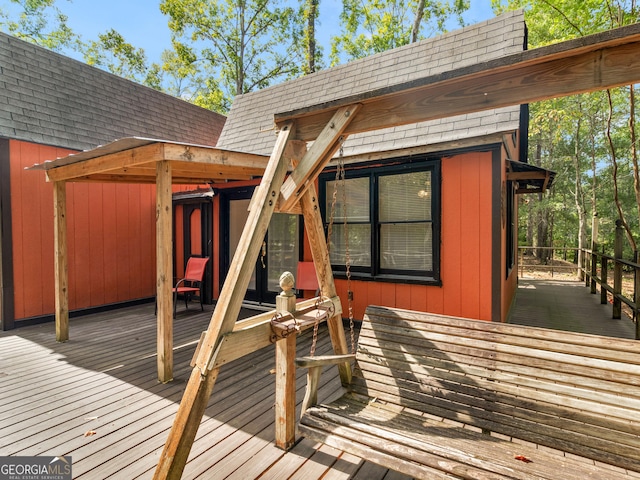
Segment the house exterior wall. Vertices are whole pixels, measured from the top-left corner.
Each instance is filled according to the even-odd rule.
[[[492,202],[494,183],[492,179],[493,154],[490,150],[450,156],[442,158],[441,223],[441,254],[440,261],[442,286],[372,281],[352,280],[354,318],[362,319],[367,305],[371,304],[486,320],[492,320],[492,269],[493,233]],[[347,298],[347,281],[337,278],[336,285],[339,296],[343,299]],[[346,311],[346,300],[342,308]]]
[[[147,185],[69,183],[67,187],[67,225],[69,260],[69,307],[72,311],[152,297],[155,293],[155,187]],[[54,308],[53,184],[43,181],[41,172],[25,171],[24,168],[38,162],[68,154],[74,151],[10,139],[10,159],[14,296],[15,321],[53,315]]]
[[[50,318],[53,313],[53,205],[52,185],[44,182],[42,172],[23,172],[23,168],[70,153],[93,148],[120,138],[135,136],[204,145],[215,145],[226,119],[221,115],[0,32],[0,141],[0,222],[1,276],[0,329],[14,329],[15,320]],[[72,311],[117,304],[155,296],[155,187],[136,185],[68,184],[69,306]]]

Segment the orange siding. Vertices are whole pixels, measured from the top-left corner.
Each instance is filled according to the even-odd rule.
[[[184,205],[176,205],[175,208],[174,229],[175,233],[174,240],[174,245],[175,267],[174,278],[179,279],[184,277],[185,268],[184,249],[184,230],[183,225]]]
[[[442,160],[441,268],[442,287],[433,286],[363,281],[352,281],[354,317],[361,320],[367,305],[373,304],[426,311],[443,314],[491,320],[491,285],[492,245],[491,240],[492,218],[492,152],[460,154]],[[339,278],[336,282],[339,295],[343,300],[344,317],[347,310],[346,281]]]
[[[193,210],[190,216],[189,223],[190,221],[191,241],[191,248],[190,248],[192,255],[197,256],[202,256],[202,235],[201,216],[201,212],[198,208],[198,210]]]
[[[72,310],[80,309],[153,296],[155,287],[155,190],[154,186],[130,185],[90,184],[75,183],[67,186],[67,215],[69,270],[69,303]],[[41,171],[24,171],[25,167],[71,153],[67,150],[12,140],[10,146],[13,257],[15,293],[14,298],[16,319],[20,319],[52,314],[54,310],[53,207],[53,190]]]

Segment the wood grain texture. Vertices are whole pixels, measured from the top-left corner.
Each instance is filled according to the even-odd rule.
[[[332,403],[309,408],[301,420],[300,431],[311,438],[348,451],[418,478],[431,478],[432,469],[467,478],[557,478],[560,470],[563,478],[626,478],[626,471],[640,473],[640,354],[634,341],[536,328],[493,323],[404,310],[369,306],[359,337],[356,372],[349,393]],[[551,458],[541,446],[566,452],[561,463]],[[533,464],[514,460],[517,454],[532,459]],[[593,463],[572,464],[579,457],[590,459]]]
[[[520,53],[401,84],[323,104],[315,105],[294,111],[277,113],[276,123],[296,119],[298,123],[297,138],[303,140],[315,140],[337,109],[349,104],[361,103],[363,107],[345,130],[346,135],[506,106],[526,103],[635,83],[640,79],[640,26],[631,26]]]

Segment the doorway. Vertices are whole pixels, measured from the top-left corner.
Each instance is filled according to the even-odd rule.
[[[174,270],[176,278],[182,278],[187,260],[191,257],[209,257],[210,261],[206,265],[203,283],[203,303],[211,304],[213,300],[213,235],[212,198],[210,192],[195,191],[175,193],[173,197],[174,231]]]
[[[300,258],[301,231],[299,215],[274,213],[271,220],[245,296],[245,301],[271,305],[275,303],[275,296],[280,293],[279,278],[284,271],[296,272],[297,264]],[[241,235],[248,217],[248,210],[253,188],[232,191],[221,194],[222,203],[221,208],[226,217],[222,234],[225,240],[221,262],[223,266],[222,277],[226,277],[231,261],[239,243]]]

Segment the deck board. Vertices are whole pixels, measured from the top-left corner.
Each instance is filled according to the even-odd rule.
[[[74,479],[128,478],[151,478],[174,418],[191,370],[189,366],[198,339],[210,320],[211,311],[179,311],[174,324],[174,381],[163,385],[156,380],[156,325],[152,304],[70,319],[70,341],[57,344],[54,323],[21,327],[0,335],[0,455],[72,455]],[[271,371],[275,364],[274,347],[268,347],[222,367],[184,471],[184,478],[304,478],[351,478],[368,465],[363,460],[303,439],[289,453],[274,447],[274,419],[275,383]],[[337,394],[342,390],[335,366],[334,373],[324,376],[320,394],[323,399]],[[304,393],[305,371],[299,370],[297,377],[298,410]],[[329,337],[324,327],[318,346],[318,354],[330,351]],[[311,341],[309,332],[299,339],[299,353],[307,354]],[[83,436],[93,430],[95,435]]]
[[[604,305],[600,304],[600,295],[590,294],[590,289],[584,286],[584,281],[538,279],[525,277],[519,279],[515,302],[510,315],[509,323],[591,334],[631,339],[635,339],[635,324],[629,317],[623,314],[621,319],[612,319],[612,308],[610,304]]]
[[[0,455],[72,455],[74,478],[93,480],[106,477],[151,479],[191,370],[189,364],[198,339],[210,320],[211,307],[202,314],[199,310],[179,311],[174,324],[174,381],[163,385],[156,380],[156,327],[152,304],[70,319],[70,341],[57,344],[54,323],[22,327],[0,335]],[[363,461],[359,458],[304,439],[286,453],[274,446],[274,410],[275,388],[273,374],[275,359],[273,347],[268,347],[222,367],[184,471],[184,478],[280,479],[284,478],[398,480],[407,477]],[[578,282],[562,283],[522,279],[511,322],[566,329],[632,338],[634,325],[629,319],[611,320],[611,306],[604,306]],[[320,396],[327,399],[342,391],[336,367],[332,373],[323,375]],[[329,335],[323,330],[318,347],[318,354],[330,351]],[[310,334],[304,334],[299,341],[299,354],[307,354],[310,344]],[[303,396],[304,370],[297,373],[298,409]],[[96,431],[96,435],[84,437],[88,430]],[[557,325],[559,317],[565,317],[564,325]],[[568,307],[558,303],[563,299],[568,300]]]

